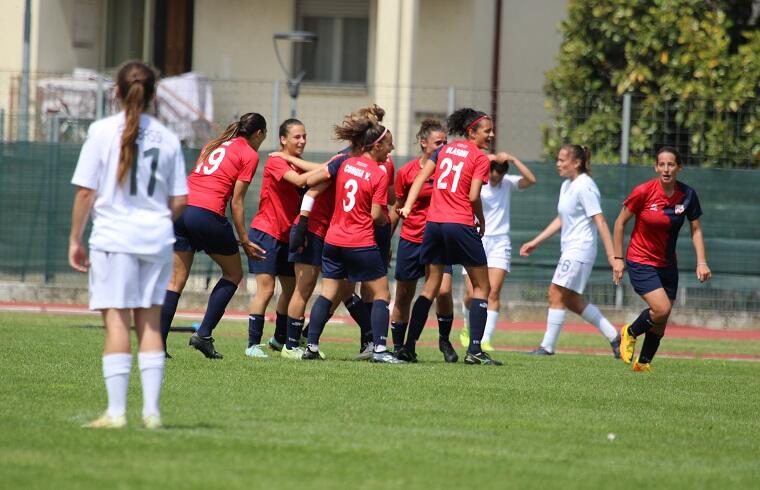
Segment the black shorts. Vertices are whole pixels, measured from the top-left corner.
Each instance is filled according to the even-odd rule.
[[[666,267],[655,267],[650,265],[638,263],[626,260],[630,282],[637,294],[641,296],[660,288],[664,289],[669,299],[674,300],[676,299],[679,277],[677,266],[673,265]]]
[[[174,252],[185,252],[203,250],[208,254],[231,255],[239,253],[238,242],[235,236],[231,225],[227,217],[206,209],[194,206],[187,206],[181,215],[174,223],[174,231],[176,240],[174,246]]]
[[[421,263],[426,264],[442,264],[449,265],[460,264],[464,266],[487,266],[487,259],[481,239],[475,227],[456,223],[438,223],[428,221],[425,226],[421,254]]]
[[[322,256],[324,244],[324,239],[311,232],[306,232],[306,244],[304,248],[301,252],[288,252],[288,261],[294,263],[305,264],[318,267],[322,267]],[[290,241],[294,240],[296,225],[291,226]]]
[[[257,245],[266,251],[265,260],[258,260],[248,259],[248,267],[250,273],[258,274],[262,273],[274,276],[282,276],[295,277],[294,263],[288,261],[288,243],[277,240],[275,237],[259,230],[251,228],[248,234],[250,240]]]
[[[396,255],[396,265],[394,277],[399,281],[410,281],[417,280],[425,276],[426,270],[426,266],[422,262],[420,256],[422,245],[400,237]],[[445,265],[444,273],[452,274],[453,270],[452,265]]]
[[[380,250],[376,245],[365,247],[344,247],[332,245],[325,243],[323,251],[322,264],[322,277],[330,279],[347,279],[351,282],[361,282],[374,280],[386,275],[386,265],[382,259]]]
[[[374,227],[374,234],[377,245],[380,250],[382,259],[385,265],[386,274],[389,266],[391,243],[391,226],[389,222],[384,225]]]

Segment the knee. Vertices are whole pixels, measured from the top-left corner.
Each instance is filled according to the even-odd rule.
[[[243,274],[242,270],[238,270],[240,271],[235,271],[227,272],[223,273],[223,278],[237,285],[239,285],[241,282],[243,278]]]
[[[662,305],[659,305],[650,306],[650,315],[653,322],[657,325],[666,323],[669,316],[671,312],[671,305],[660,304]]]
[[[494,302],[498,303],[500,300],[500,290],[498,289],[492,288],[489,293],[488,295],[488,299],[490,302]]]
[[[176,292],[180,293],[185,289],[186,285],[189,275],[185,274],[181,274],[173,273],[168,285],[168,289]]]
[[[255,296],[260,299],[269,300],[273,296],[275,287],[273,282],[259,282],[257,285],[256,295]]]

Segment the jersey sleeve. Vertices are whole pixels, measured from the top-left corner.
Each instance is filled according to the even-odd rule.
[[[522,176],[514,175],[506,175],[505,174],[504,179],[514,190],[520,190],[519,187],[519,183],[523,178]]]
[[[267,161],[267,166],[271,166],[269,170],[273,178],[277,181],[281,181],[284,175],[289,171],[294,171],[283,158],[273,158]]]
[[[588,185],[584,185],[579,188],[578,194],[578,198],[584,210],[585,215],[589,218],[602,213],[599,190],[590,181]]]
[[[341,153],[335,157],[328,163],[327,168],[328,173],[331,179],[334,179],[343,163],[350,158],[348,154]]]
[[[404,179],[403,177],[405,172],[399,170],[395,177],[395,184],[394,188],[396,195],[397,200],[403,199],[406,195],[408,191],[405,185]]]
[[[249,183],[251,182],[259,164],[259,155],[255,150],[251,149],[242,155],[241,170],[236,180],[237,180]]]
[[[490,170],[490,161],[486,155],[481,152],[476,157],[474,170],[472,178],[480,180],[487,183]]]
[[[177,147],[174,155],[172,159],[171,174],[168,184],[169,194],[171,196],[183,196],[188,194],[187,179],[185,172],[185,162],[183,154],[180,147]]]
[[[644,191],[644,187],[640,185],[633,189],[629,196],[625,200],[623,204],[632,214],[637,215],[642,210],[646,196]]]
[[[702,212],[699,200],[696,191],[690,188],[689,196],[689,200],[686,206],[686,216],[689,221],[693,221],[701,217]]]
[[[88,130],[87,137],[82,147],[76,167],[72,178],[71,183],[78,186],[87,188],[97,190],[104,167],[100,151],[101,145],[97,140],[97,129],[93,123]]]
[[[388,177],[386,173],[382,171],[378,173],[379,176],[376,184],[373,189],[372,204],[375,204],[383,206],[387,205],[388,187]]]

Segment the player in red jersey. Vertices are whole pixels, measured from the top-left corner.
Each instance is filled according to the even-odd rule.
[[[395,270],[396,288],[393,310],[391,316],[391,330],[395,352],[399,352],[403,346],[410,313],[410,307],[415,293],[418,280],[426,275],[426,268],[420,258],[424,230],[433,187],[432,177],[426,181],[407,218],[402,222],[396,257],[396,266]],[[424,119],[417,135],[423,155],[408,162],[398,171],[396,179],[397,206],[403,207],[410,189],[415,178],[422,169],[422,161],[428,159],[436,149],[446,144],[446,133],[442,124],[436,119]],[[457,362],[458,356],[449,339],[453,317],[453,301],[451,293],[452,271],[451,266],[446,266],[441,285],[436,300],[436,312],[439,328],[439,349],[443,354],[445,362]]]
[[[400,211],[402,217],[408,217],[426,181],[433,175],[433,190],[424,233],[421,254],[422,262],[429,265],[429,272],[422,292],[413,306],[405,345],[398,355],[400,359],[412,361],[416,360],[415,345],[424,327],[432,301],[438,294],[446,265],[460,264],[464,266],[472,283],[473,289],[470,313],[470,342],[465,360],[467,364],[502,365],[482,350],[480,344],[486,321],[487,298],[490,290],[486,257],[481,238],[486,229],[480,198],[481,185],[488,180],[490,162],[483,150],[488,148],[494,137],[492,121],[487,114],[465,107],[450,115],[446,122],[450,133],[465,138],[450,143],[437,150],[425,163],[415,179],[404,206]],[[478,230],[473,217],[478,219]]]
[[[375,226],[384,224],[385,218],[381,208],[387,204],[388,175],[379,167],[393,148],[392,136],[386,128],[368,117],[348,117],[335,131],[337,138],[351,142],[353,148],[362,147],[362,156],[349,158],[344,162],[333,160],[322,174],[308,178],[309,185],[316,184],[329,178],[334,178],[336,193],[334,212],[325,240],[322,265],[323,280],[321,293],[312,307],[308,336],[308,344],[302,359],[320,359],[319,340],[334,303],[339,297],[343,281],[347,279],[351,285],[361,281],[373,294],[373,304],[371,316],[374,349],[370,361],[384,363],[399,363],[400,361],[387,351],[386,344],[389,316],[389,293],[385,262],[375,239]]]
[[[178,301],[187,281],[196,251],[203,250],[222,268],[222,277],[213,288],[200,328],[191,336],[190,345],[203,353],[207,358],[222,359],[222,355],[215,350],[211,333],[222,317],[225,309],[235,292],[243,276],[238,243],[251,260],[263,259],[263,250],[247,238],[244,210],[244,197],[258,165],[259,158],[257,151],[267,134],[265,119],[258,113],[247,113],[204,147],[196,165],[187,180],[189,190],[188,205],[182,215],[174,223],[175,236],[173,273],[166,294],[161,313],[161,327],[165,343],[177,306]],[[224,213],[229,201],[231,206],[232,218],[238,239]]]
[[[613,238],[614,255],[613,278],[616,284],[621,280],[626,264],[631,284],[648,306],[632,323],[621,328],[621,359],[628,364],[633,360],[636,337],[646,334],[638,357],[632,366],[634,371],[651,371],[650,364],[658,348],[675,300],[678,286],[678,269],[675,249],[679,232],[686,218],[690,221],[692,239],[697,261],[696,274],[698,281],[703,282],[711,278],[711,272],[707,264],[702,230],[699,219],[702,213],[697,193],[694,189],[675,179],[682,168],[681,157],[674,148],[665,146],[658,151],[654,168],[657,177],[634,188],[626,200],[615,223]],[[623,259],[623,244],[626,224],[632,217],[636,218],[626,256]]]
[[[296,119],[287,119],[280,125],[279,132],[281,151],[276,155],[270,155],[265,165],[258,211],[252,221],[248,235],[250,240],[266,251],[265,260],[249,260],[249,272],[255,273],[257,288],[250,304],[249,314],[247,357],[268,358],[261,341],[263,333],[265,311],[274,293],[276,276],[278,277],[282,291],[277,303],[275,333],[268,343],[273,350],[280,351],[286,341],[287,308],[294,290],[295,280],[293,263],[288,260],[288,244],[291,226],[299,211],[302,190],[306,183],[306,177],[302,169],[286,160],[283,156],[301,157],[307,141],[306,131],[302,122]]]

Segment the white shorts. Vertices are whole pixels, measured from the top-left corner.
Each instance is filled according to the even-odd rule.
[[[495,235],[491,236],[482,236],[482,242],[487,258],[487,267],[501,269],[507,272],[511,272],[511,243],[509,235]],[[462,268],[463,275],[467,274],[465,268]]]
[[[113,308],[120,309],[145,308],[162,304],[172,272],[172,256],[144,256],[132,254],[94,250],[90,250],[89,290],[90,296],[89,308],[93,310]]]
[[[552,281],[553,284],[572,290],[579,294],[583,294],[590,275],[593,268],[593,263],[585,263],[562,256],[556,268]]]

